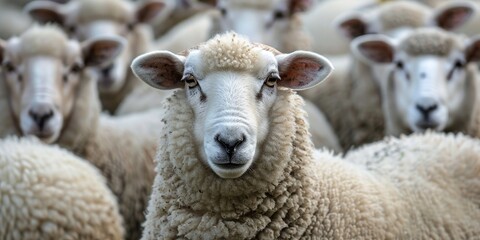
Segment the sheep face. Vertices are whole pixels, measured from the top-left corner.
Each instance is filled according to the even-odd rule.
[[[467,70],[470,63],[477,60],[478,42],[474,40],[466,46],[459,40],[440,30],[424,30],[413,33],[396,45],[387,39],[379,36],[362,37],[354,42],[358,53],[378,69],[387,64],[389,71],[383,74],[382,80],[386,82],[386,87],[382,88],[384,98],[388,98],[390,105],[386,107],[396,116],[402,127],[414,132],[420,132],[430,129],[438,131],[445,131],[454,123],[468,115],[472,102],[473,80]]]
[[[234,31],[247,37],[254,42],[259,42],[264,43],[279,49],[282,45],[282,40],[283,34],[289,29],[289,22],[295,13],[303,11],[312,5],[312,0],[279,0],[263,1],[241,0],[219,0],[217,4],[220,13],[217,31],[221,32]]]
[[[34,38],[28,38],[29,31],[23,37],[10,39],[7,43],[0,44],[3,66],[3,74],[8,88],[10,105],[13,116],[17,119],[19,127],[23,135],[35,135],[43,141],[49,143],[53,143],[58,139],[66,120],[71,114],[75,101],[76,93],[81,82],[84,69],[89,66],[105,64],[112,60],[121,48],[121,42],[114,39],[100,39],[85,43],[81,45],[75,41],[69,41],[65,38],[63,42],[49,35],[31,34],[35,37],[42,37],[42,42],[31,42]],[[47,50],[34,48],[47,46],[49,40],[56,50],[48,53]]]
[[[60,24],[70,36],[83,41],[94,38],[105,36],[124,37],[128,43],[120,55],[109,65],[96,68],[92,68],[92,73],[98,81],[98,88],[101,93],[115,93],[121,90],[125,84],[131,61],[134,57],[136,48],[135,32],[139,24],[145,23],[151,20],[164,6],[163,2],[152,0],[138,5],[125,1],[106,0],[102,1],[92,0],[86,0],[84,1],[72,1],[65,5],[42,1],[36,1],[26,6],[26,9],[33,18],[38,21],[43,23],[48,22],[54,22]]]
[[[223,178],[239,178],[246,172],[259,156],[263,144],[267,138],[270,124],[269,115],[278,93],[284,87],[295,89],[302,89],[311,87],[327,77],[333,68],[327,60],[316,54],[300,51],[289,54],[274,55],[273,53],[254,46],[247,41],[231,34],[216,37],[198,50],[193,50],[185,57],[162,51],[143,55],[134,60],[131,68],[138,77],[154,87],[162,89],[183,88],[195,117],[192,126],[194,133],[194,140],[198,148],[199,158],[219,176]],[[227,44],[237,46],[232,47]]]

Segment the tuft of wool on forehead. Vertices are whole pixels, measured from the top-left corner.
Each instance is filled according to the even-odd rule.
[[[36,25],[29,29],[21,35],[19,39],[20,45],[18,50],[20,55],[23,56],[46,55],[60,58],[64,56],[68,43],[68,38],[64,32],[58,27],[51,25],[44,26],[40,26]]]
[[[460,45],[454,37],[449,33],[439,29],[429,29],[425,28],[423,29],[419,29],[415,31],[406,38],[400,43],[400,50],[404,51],[410,55],[415,56],[424,55],[448,56],[453,49],[457,47],[460,48]]]
[[[384,30],[388,30],[395,29],[401,27],[408,27],[417,28],[421,27],[425,25],[426,19],[430,11],[427,6],[419,3],[407,1],[400,1],[396,2],[387,3],[379,7],[379,19],[383,26]]]
[[[271,9],[277,5],[280,1],[287,1],[285,0],[228,0],[229,4],[233,6],[244,7],[254,8],[261,9]]]
[[[78,23],[87,23],[92,21],[101,20],[112,20],[118,22],[126,23],[131,20],[131,5],[127,1],[121,0],[80,0],[78,3]]]
[[[229,33],[217,35],[198,48],[201,52],[201,56],[206,68],[210,70],[222,70],[226,69],[231,70],[252,70],[257,64],[259,58],[260,50],[261,50],[257,45],[253,44],[245,38],[238,35],[238,34],[231,32],[227,32]]]

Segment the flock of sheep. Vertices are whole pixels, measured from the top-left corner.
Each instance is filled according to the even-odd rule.
[[[50,0],[16,1],[0,0],[0,214],[0,239],[348,239],[480,239],[480,124],[479,71],[480,53],[480,13],[476,1],[270,0],[142,0]]]

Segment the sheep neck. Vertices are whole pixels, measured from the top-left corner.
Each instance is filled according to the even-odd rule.
[[[82,76],[79,87],[76,94],[74,106],[71,114],[67,120],[58,141],[58,144],[78,154],[83,155],[83,151],[88,141],[95,132],[97,128],[100,114],[100,103],[97,96],[96,81],[87,74],[85,72]]]
[[[238,179],[222,179],[217,176],[198,159],[192,134],[194,117],[191,108],[187,104],[184,90],[177,92],[168,100],[171,104],[167,108],[167,113],[164,120],[166,124],[161,137],[157,158],[156,177],[152,196],[156,196],[160,199],[151,199],[149,210],[150,218],[166,220],[172,210],[188,219],[215,221],[229,234],[215,236],[214,229],[201,230],[203,235],[207,230],[216,237],[239,238],[260,236],[280,222],[284,222],[284,218],[289,218],[289,227],[297,226],[298,222],[293,220],[291,216],[286,216],[288,211],[308,213],[303,216],[296,216],[303,221],[313,221],[307,215],[313,213],[316,203],[314,199],[301,205],[296,202],[306,198],[315,199],[311,196],[314,183],[307,165],[312,163],[313,155],[313,146],[308,131],[308,125],[304,118],[305,113],[302,109],[303,99],[288,90],[280,90],[277,100],[270,113],[271,122],[270,133],[262,149],[262,154],[247,173]],[[173,228],[180,228],[177,223],[167,220],[162,231],[171,232]],[[284,212],[285,216],[279,216],[273,222],[267,217],[279,212]],[[178,236],[183,233],[174,233]]]

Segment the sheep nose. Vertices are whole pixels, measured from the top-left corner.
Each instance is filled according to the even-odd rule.
[[[229,157],[229,159],[232,159],[233,156],[237,150],[240,145],[244,142],[245,142],[246,137],[243,134],[239,137],[227,137],[229,138],[219,135],[221,134],[217,134],[215,137],[215,141],[219,143],[222,146]]]
[[[113,68],[113,64],[110,65],[102,69],[101,70],[102,75],[104,76],[108,76]]]
[[[434,102],[429,102],[431,103],[421,104],[417,104],[416,107],[426,120],[427,119],[428,119],[430,113],[434,111],[438,108],[438,104]]]
[[[46,122],[53,117],[54,113],[52,108],[50,104],[44,103],[39,103],[30,108],[30,109],[28,113],[30,116],[34,121],[36,123],[40,130],[43,130],[44,127]]]

